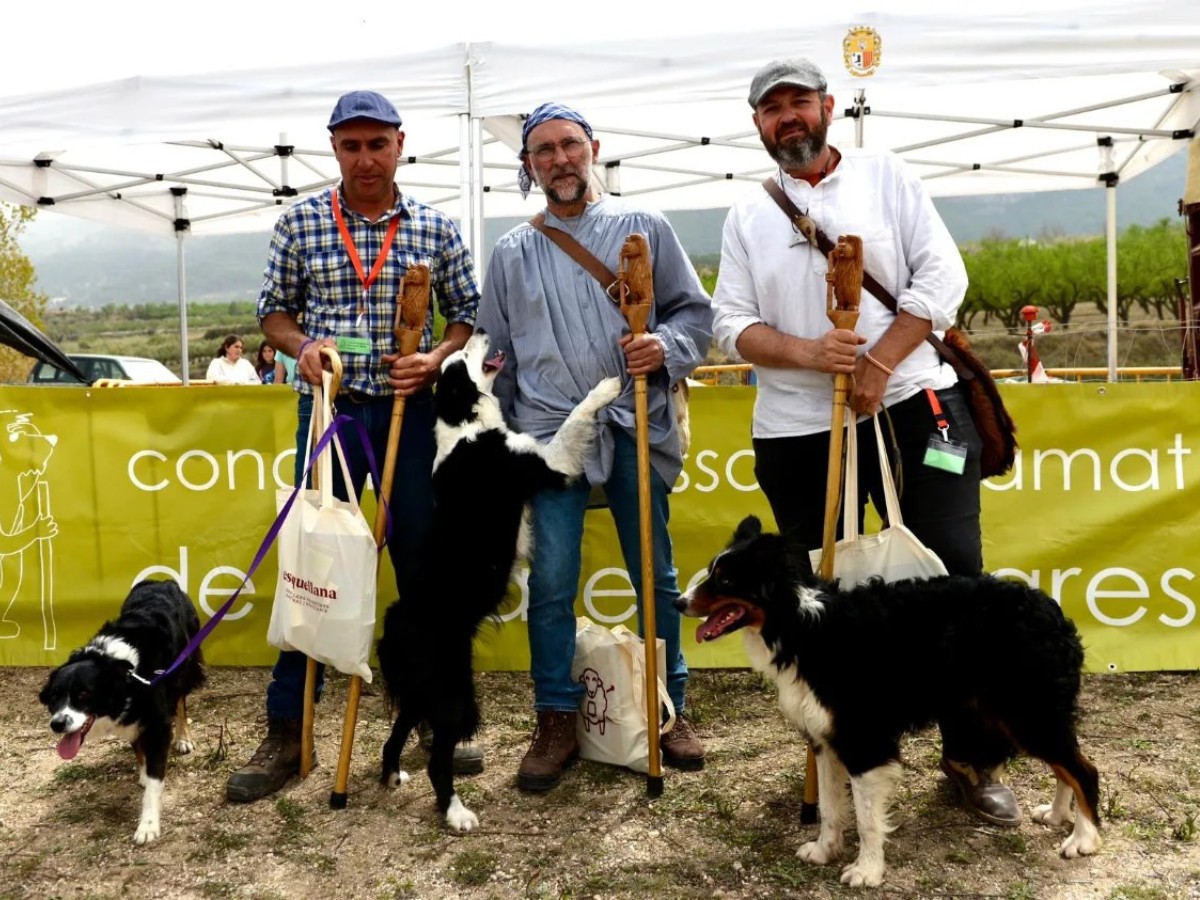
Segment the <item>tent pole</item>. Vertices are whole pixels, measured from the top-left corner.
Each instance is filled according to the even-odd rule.
[[[1188,274],[1189,296],[1181,299],[1181,323],[1183,327],[1183,348],[1182,361],[1184,378],[1190,380],[1200,379],[1200,362],[1197,358],[1197,320],[1200,315],[1200,135],[1190,141],[1184,193],[1180,206],[1180,210],[1185,219],[1188,254]]]
[[[855,135],[855,147],[862,149],[864,140],[865,96],[865,89],[860,89],[856,91],[854,103]]]
[[[472,177],[473,223],[472,244],[477,266],[482,266],[480,255],[484,248],[484,224],[485,220],[484,201],[483,157],[483,131],[482,118],[474,116],[471,120],[471,139],[473,148],[472,161]]]
[[[1107,352],[1108,382],[1117,382],[1117,332],[1118,328],[1117,291],[1117,231],[1116,180],[1112,179],[1106,188],[1106,211],[1107,310]]]
[[[460,231],[468,250],[475,257],[478,249],[474,242],[474,197],[472,181],[472,154],[471,125],[469,113],[463,113],[458,116],[459,120],[459,167],[460,189]]]
[[[179,309],[180,329],[181,375],[182,382],[185,387],[189,384],[189,368],[186,276],[185,265],[185,250],[184,241],[190,230],[190,222],[187,218],[184,207],[184,198],[187,192],[187,187],[171,187],[175,208],[175,218],[174,225],[177,242],[177,292]]]

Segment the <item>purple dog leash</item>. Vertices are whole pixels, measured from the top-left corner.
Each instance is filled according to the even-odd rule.
[[[167,669],[156,672],[153,679],[147,680],[133,672],[133,678],[149,686],[154,686],[177,670],[197,649],[232,607],[246,585],[265,557],[267,552],[276,539],[302,487],[307,484],[309,474],[318,456],[331,442],[335,433],[339,432],[348,424],[356,425],[367,459],[378,502],[387,502],[378,496],[380,480],[377,463],[366,431],[362,423],[344,415],[339,415],[333,421],[317,443],[308,459],[300,481],[293,489],[285,504],[268,530],[240,586],[194,636],[175,660]],[[380,546],[381,551],[391,530],[390,510],[387,510],[387,524],[385,540]]]

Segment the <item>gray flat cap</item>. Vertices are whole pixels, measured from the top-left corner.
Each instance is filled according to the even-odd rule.
[[[787,85],[811,91],[825,91],[827,87],[826,79],[819,67],[807,59],[798,58],[787,60],[774,60],[765,65],[754,77],[751,84],[748,100],[751,107],[756,107],[765,95],[778,86]]]

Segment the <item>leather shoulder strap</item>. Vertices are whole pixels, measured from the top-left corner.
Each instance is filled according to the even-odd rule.
[[[600,260],[578,242],[573,236],[562,230],[546,224],[544,213],[539,213],[528,221],[530,225],[545,236],[599,282],[606,295],[615,302],[620,302],[615,292],[618,278]]]
[[[813,243],[823,255],[828,255],[835,245],[813,220],[797,208],[773,177],[768,177],[761,183],[767,193],[789,219],[794,229]],[[976,376],[963,363],[957,354],[932,332],[926,339],[953,368],[960,379],[971,380]],[[895,315],[899,307],[896,300],[870,273],[863,271],[863,286]]]

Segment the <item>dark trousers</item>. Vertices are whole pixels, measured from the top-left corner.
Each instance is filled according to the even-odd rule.
[[[956,387],[936,392],[949,426],[949,438],[968,444],[965,473],[958,475],[923,465],[928,438],[937,431],[931,405],[924,391],[887,409],[887,416],[881,419],[889,460],[896,481],[904,523],[928,547],[940,557],[950,574],[973,575],[983,572],[980,521],[980,441],[961,391]],[[780,532],[792,535],[809,549],[821,548],[829,447],[829,432],[797,437],[754,440],[756,478],[772,509]],[[987,769],[1003,761],[1009,752],[1007,739],[989,732],[973,717],[955,717],[941,719],[944,755],[951,759]],[[874,427],[870,419],[858,424],[860,509],[848,512],[858,516],[861,529],[867,496],[883,516],[884,502]],[[1001,651],[1005,648],[979,648],[980,652]]]
[[[436,448],[433,430],[434,410],[432,392],[427,390],[407,399],[390,500],[391,531],[387,547],[396,574],[397,590],[402,593],[413,573],[433,510],[432,469]],[[267,713],[270,718],[301,718],[307,657],[298,651],[280,651],[267,692]],[[383,465],[393,404],[391,396],[356,402],[343,394],[335,403],[336,411],[362,423],[369,436],[377,467]],[[365,452],[355,428],[343,429],[341,437],[356,497],[361,495],[369,469]],[[301,395],[299,399],[295,483],[299,483],[305,464],[303,457],[312,416],[312,396]],[[338,498],[347,499],[348,495],[339,464],[335,463],[333,492]],[[323,683],[324,666],[318,666],[317,695],[319,699]]]

